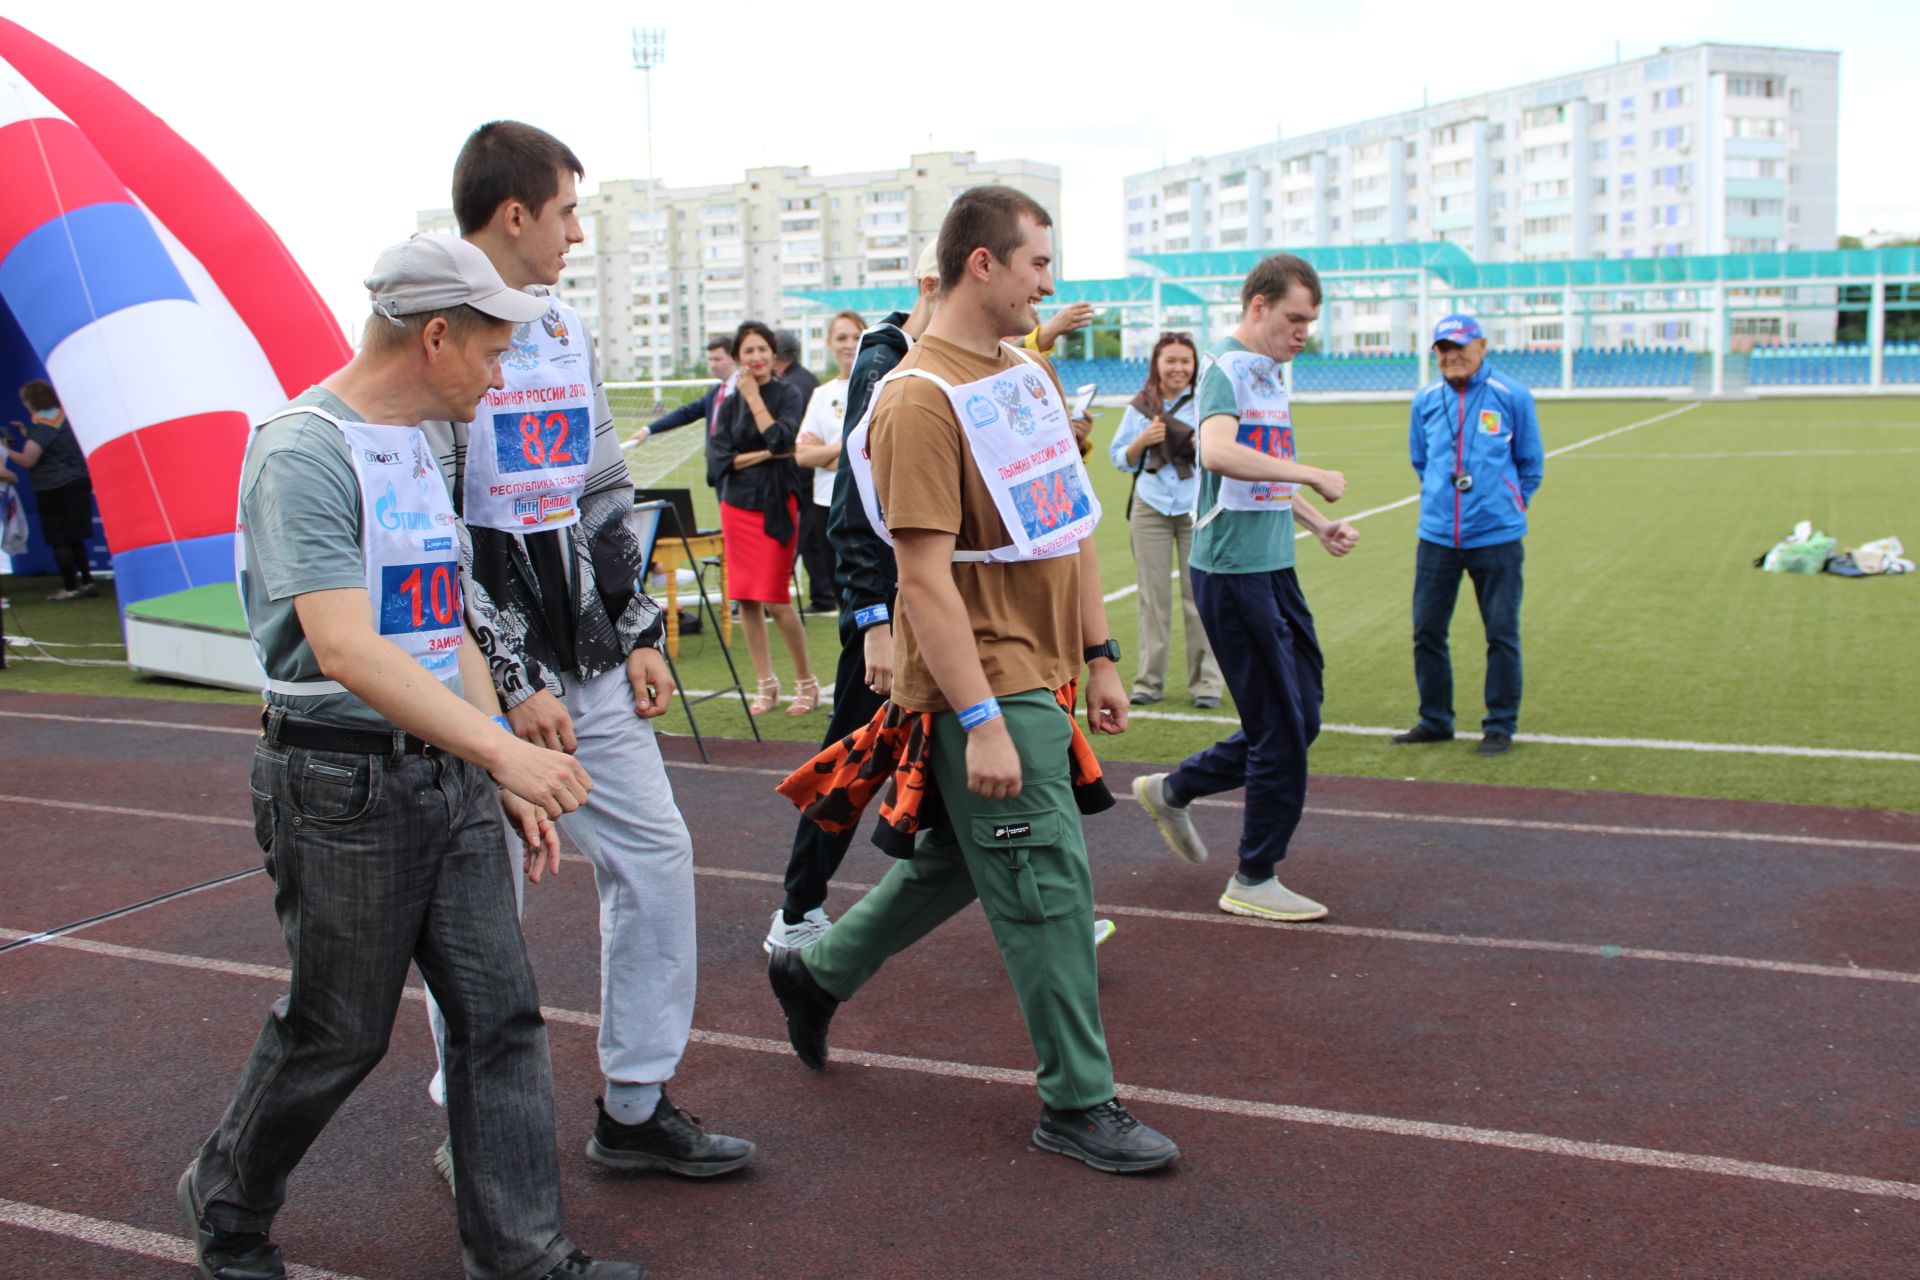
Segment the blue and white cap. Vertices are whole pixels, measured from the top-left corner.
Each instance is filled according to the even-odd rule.
[[[1445,317],[1437,323],[1432,339],[1433,345],[1443,342],[1465,345],[1483,337],[1483,332],[1476,319],[1469,315],[1456,313]]]

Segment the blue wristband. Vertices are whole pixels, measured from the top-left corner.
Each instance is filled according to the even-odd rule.
[[[964,731],[970,731],[992,720],[1000,718],[1003,713],[996,697],[990,695],[981,701],[958,712],[959,723]]]
[[[512,733],[511,725],[503,714],[490,717],[492,721],[505,731]]]
[[[863,608],[855,612],[854,621],[857,628],[865,629],[871,626],[890,621],[890,611],[887,605],[883,603]]]

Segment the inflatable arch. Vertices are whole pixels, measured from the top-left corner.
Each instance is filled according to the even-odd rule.
[[[0,359],[9,368],[42,367],[59,394],[88,460],[113,562],[121,605],[196,587],[232,582],[235,496],[249,422],[342,365],[351,353],[339,326],[272,229],[205,158],[112,82],[10,21],[0,21],[0,290],[13,325],[0,324],[0,341],[26,342]]]

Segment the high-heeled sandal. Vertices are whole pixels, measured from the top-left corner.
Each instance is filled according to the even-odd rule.
[[[764,714],[771,710],[780,697],[780,685],[777,674],[758,680],[756,694],[748,702],[748,713],[756,716]]]
[[[818,681],[815,677],[797,680],[795,696],[786,709],[787,715],[794,716],[808,714],[818,706],[820,689]]]

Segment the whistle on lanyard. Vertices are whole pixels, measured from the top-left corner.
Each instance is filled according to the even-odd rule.
[[[1453,478],[1453,484],[1457,491],[1464,493],[1469,492],[1473,487],[1474,479],[1471,473],[1462,471],[1455,474]]]

